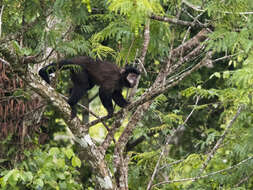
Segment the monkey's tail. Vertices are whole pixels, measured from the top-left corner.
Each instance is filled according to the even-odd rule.
[[[55,72],[57,71],[55,70],[64,69],[69,69],[68,67],[64,67],[62,66],[73,65],[73,63],[71,61],[67,60],[63,60],[58,63],[52,63],[44,67],[39,70],[39,74],[42,78],[44,80],[49,84],[50,84],[50,80],[49,75]]]

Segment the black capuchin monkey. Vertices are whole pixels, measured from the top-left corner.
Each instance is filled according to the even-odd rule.
[[[141,72],[135,68],[130,66],[126,66],[125,68],[121,69],[116,65],[107,61],[95,60],[87,56],[81,56],[63,60],[58,63],[53,63],[48,65],[44,67],[39,70],[39,75],[50,85],[50,80],[49,75],[54,72],[58,69],[70,69],[71,73],[71,79],[73,83],[73,86],[70,91],[70,96],[67,103],[72,107],[71,118],[75,117],[77,112],[75,106],[85,93],[87,91],[91,89],[95,85],[100,86],[99,91],[99,96],[101,101],[103,105],[106,109],[110,117],[113,113],[113,109],[112,98],[116,104],[121,107],[126,107],[130,102],[126,101],[122,95],[122,87],[132,88],[136,85],[138,76]],[[81,66],[81,71],[76,71],[71,67],[66,67],[72,65],[77,65]]]

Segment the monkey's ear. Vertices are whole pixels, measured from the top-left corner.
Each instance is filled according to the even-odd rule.
[[[121,68],[120,73],[120,74],[124,74],[126,72],[126,68]]]
[[[130,68],[130,65],[128,64],[127,63],[123,69],[122,67],[120,73],[123,74]]]

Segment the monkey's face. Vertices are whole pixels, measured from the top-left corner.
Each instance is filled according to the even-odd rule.
[[[130,84],[130,88],[132,88],[136,85],[138,77],[138,75],[134,73],[129,73],[126,78],[129,84]]]

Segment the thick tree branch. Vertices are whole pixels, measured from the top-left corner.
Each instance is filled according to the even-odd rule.
[[[77,118],[70,120],[70,106],[66,102],[53,88],[48,85],[44,85],[46,82],[40,83],[39,78],[35,73],[37,73],[31,69],[26,70],[25,72],[20,69],[16,68],[20,65],[15,65],[15,69],[18,69],[17,73],[20,78],[30,86],[32,90],[48,101],[61,113],[62,117],[68,126],[70,126],[66,128],[73,134],[72,138],[81,148],[81,150],[84,150],[87,156],[87,162],[91,165],[94,170],[94,173],[96,177],[97,183],[100,189],[107,190],[113,190],[113,185],[112,176],[104,160],[104,156],[103,156],[98,148],[92,140],[88,132],[88,128],[81,124],[81,121]],[[5,61],[6,64],[12,65]]]
[[[182,44],[176,48],[172,50],[171,54],[172,56],[172,60],[170,61],[174,62],[180,57],[187,55],[190,52],[188,51],[192,51],[192,49],[200,45],[200,43],[205,41],[207,39],[207,35],[211,32],[210,31],[206,29],[202,29],[198,34],[186,42]]]
[[[116,178],[117,184],[120,189],[128,189],[128,172],[125,171],[128,169],[128,162],[129,158],[128,157],[124,158],[123,154],[123,150],[118,149],[123,147],[121,145],[120,138],[116,145],[114,153],[114,166],[116,170],[116,173],[118,173],[118,177],[117,175]],[[147,52],[150,39],[150,20],[148,19],[145,25],[144,35],[144,39],[143,46],[140,59],[139,68],[141,71],[144,64],[145,57]],[[136,86],[131,90],[130,99],[133,97],[137,90],[137,89],[141,75],[140,77],[139,75],[138,80]],[[110,134],[109,134],[110,136],[112,135]],[[123,113],[122,116],[124,115]],[[126,130],[123,132],[124,133]]]

